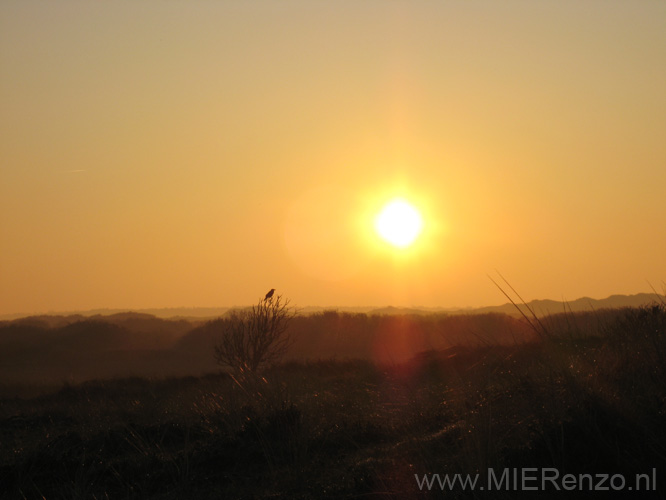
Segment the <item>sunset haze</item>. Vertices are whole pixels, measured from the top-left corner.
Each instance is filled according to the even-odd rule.
[[[256,303],[272,288],[298,306],[485,306],[507,301],[487,277],[498,269],[527,300],[596,297],[662,290],[666,274],[666,3],[654,1],[452,2],[173,1],[111,2],[4,0],[0,5],[0,314],[115,308],[234,306]],[[412,244],[397,249],[379,238],[373,223],[383,207],[394,198],[406,199],[422,216],[422,229]]]

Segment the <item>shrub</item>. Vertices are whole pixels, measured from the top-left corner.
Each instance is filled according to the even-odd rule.
[[[221,340],[214,348],[215,361],[222,366],[228,367],[237,372],[256,372],[260,367],[280,360],[292,344],[293,340],[286,330],[294,314],[290,307],[288,299],[283,301],[282,296],[272,296],[260,301],[249,309],[232,311],[228,317],[217,323],[221,334]]]

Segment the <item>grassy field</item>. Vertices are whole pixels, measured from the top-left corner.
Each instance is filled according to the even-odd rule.
[[[622,474],[633,488],[635,474],[657,475],[656,491],[624,491],[616,498],[665,498],[666,484],[666,306],[659,304],[647,307],[609,311],[598,315],[564,314],[544,318],[531,341],[498,344],[486,341],[421,352],[406,362],[377,364],[369,360],[288,361],[256,376],[235,377],[225,374],[161,379],[129,378],[66,384],[55,392],[29,397],[5,397],[0,403],[0,497],[23,499],[136,499],[369,498],[535,498],[534,491],[471,491],[458,484],[444,492],[436,481],[430,491],[422,481],[425,474],[481,474],[480,484],[487,484],[486,473],[491,467],[499,477],[504,469],[556,467],[560,474]],[[614,492],[557,491],[551,486],[538,498],[606,498]]]

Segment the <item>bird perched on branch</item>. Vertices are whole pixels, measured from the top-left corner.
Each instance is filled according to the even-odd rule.
[[[267,294],[266,292],[265,299],[263,300],[268,300],[274,295],[275,289],[272,288]]]

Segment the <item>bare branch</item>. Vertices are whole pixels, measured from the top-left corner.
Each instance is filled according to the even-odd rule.
[[[289,305],[289,299],[283,300],[281,295],[273,295],[260,301],[249,309],[245,310],[234,311],[220,323],[221,340],[214,348],[214,358],[219,365],[228,367],[236,371],[243,372],[247,371],[254,372],[263,366],[277,361],[284,356],[293,343],[293,340],[286,330],[294,314]]]

